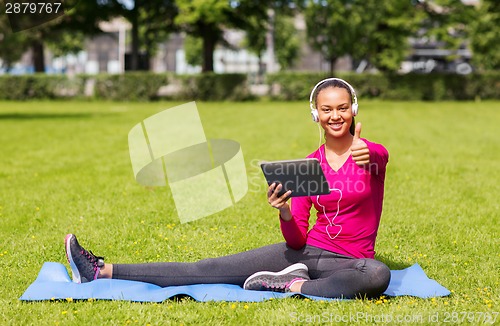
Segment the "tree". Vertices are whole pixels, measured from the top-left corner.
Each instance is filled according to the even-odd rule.
[[[297,35],[297,31],[293,23],[293,18],[280,12],[280,14],[275,15],[273,32],[274,30],[274,41],[276,58],[282,70],[290,68],[294,63],[300,52],[300,41]],[[246,37],[245,44],[248,49],[256,54],[259,60],[259,65],[260,65],[263,52],[266,50],[266,40],[267,28],[262,28],[256,21],[251,21],[246,30]]]
[[[417,32],[419,23],[424,15],[420,12],[415,10],[410,1],[390,0],[384,1],[365,1],[372,6],[363,15],[363,24],[368,26],[367,34],[363,35],[357,42],[356,53],[353,54],[365,59],[379,71],[392,72],[399,70],[401,63],[409,53],[410,49],[409,38]]]
[[[228,26],[231,20],[230,16],[234,10],[231,6],[230,2],[225,0],[177,0],[179,14],[176,18],[176,23],[185,31],[194,37],[199,37],[202,41],[203,55],[202,72],[213,71],[213,53],[218,42],[220,42],[223,36],[223,28]]]
[[[306,10],[306,21],[308,37],[313,48],[321,53],[330,64],[330,71],[333,75],[336,60],[345,55],[349,55],[356,60],[367,60],[370,65],[382,71],[396,71],[400,68],[400,64],[409,52],[409,45],[408,38],[418,30],[418,25],[424,14],[414,9],[410,1],[390,0],[381,1],[373,0],[326,0],[317,2],[310,2]]]
[[[280,9],[284,10],[295,6],[295,1],[286,1],[288,0],[274,1],[236,0],[231,1],[223,0],[177,0],[179,14],[176,18],[176,23],[187,33],[193,36],[202,39],[203,49],[203,57],[202,72],[206,72],[213,71],[213,53],[217,45],[224,41],[223,36],[223,31],[230,28],[242,30],[246,30],[250,28],[259,28],[265,31],[268,18],[268,10],[273,9]]]
[[[262,25],[262,21],[257,20],[255,17],[251,17],[248,22],[247,27],[245,31],[246,33],[245,38],[243,44],[245,48],[252,52],[256,55],[258,59],[259,71],[259,77],[260,79],[264,71],[260,68],[263,67],[262,56],[266,48],[266,35],[268,28]]]
[[[500,35],[498,32],[498,26],[500,26],[500,2],[497,0],[482,0],[481,5],[478,11],[480,19],[474,20],[471,24],[471,40],[470,44],[473,52],[473,61],[477,67],[484,69],[489,69],[496,70],[500,69],[500,51],[498,51],[498,44],[500,44]]]
[[[81,34],[92,35],[101,32],[98,26],[99,21],[108,19],[112,15],[113,9],[117,7],[115,0],[97,0],[95,1],[80,1],[73,9],[69,10],[63,15],[38,27],[19,32],[18,33],[23,35],[29,43],[32,51],[33,63],[36,72],[45,72],[45,66],[44,62],[45,52],[45,44],[50,43],[55,50],[64,53],[78,50],[82,45],[74,40],[82,40]]]
[[[131,32],[131,70],[138,70],[139,66],[139,55],[141,50],[145,53],[147,61],[155,53],[157,44],[167,38],[170,33],[177,30],[174,20],[178,13],[178,9],[175,0],[134,0],[131,7],[129,2],[121,1],[121,6],[116,10],[115,14],[121,15],[127,19],[132,25]]]
[[[154,1],[148,0],[145,9],[141,14],[141,24],[139,29],[139,33],[144,39],[144,45],[143,43],[144,50],[148,58],[152,57],[157,50],[157,44],[167,39],[171,32],[179,31],[174,22],[175,18],[178,14],[178,10],[174,0],[168,0]]]
[[[275,51],[277,60],[282,70],[292,67],[298,56],[300,52],[300,43],[299,39],[297,35],[297,31],[294,25],[292,17],[277,16],[275,28]]]
[[[312,48],[321,53],[330,65],[330,73],[334,75],[334,68],[336,63],[339,58],[345,55],[352,55],[356,57],[362,57],[359,49],[362,45],[361,39],[370,35],[370,32],[374,30],[373,23],[364,24],[363,15],[374,7],[367,8],[366,3],[371,1],[343,0],[324,0],[322,1],[310,1],[305,11],[305,16],[308,40]]]

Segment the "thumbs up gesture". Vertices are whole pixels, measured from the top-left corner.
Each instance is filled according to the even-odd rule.
[[[358,122],[355,127],[355,131],[351,147],[351,154],[353,159],[358,166],[361,166],[370,163],[370,155],[369,150],[367,145],[364,141],[360,139],[361,128],[361,124],[362,123]]]

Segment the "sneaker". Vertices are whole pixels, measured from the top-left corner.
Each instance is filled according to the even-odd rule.
[[[264,271],[255,273],[247,278],[243,286],[244,289],[249,290],[271,291],[278,292],[290,292],[290,288],[293,283],[297,281],[306,281],[310,280],[308,273],[308,269],[306,265],[301,263],[296,263],[279,272],[272,272]]]
[[[100,268],[104,266],[104,258],[96,256],[90,251],[85,250],[78,242],[74,234],[68,234],[65,238],[65,245],[66,255],[72,271],[72,278],[75,283],[85,283],[96,279],[100,272]]]

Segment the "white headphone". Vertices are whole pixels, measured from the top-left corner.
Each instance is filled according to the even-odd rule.
[[[314,122],[319,122],[319,115],[317,109],[314,105],[314,99],[317,88],[324,83],[330,81],[338,81],[346,85],[350,89],[352,97],[352,112],[353,116],[356,116],[358,112],[358,103],[356,93],[354,89],[349,83],[342,79],[338,78],[328,78],[321,81],[314,86],[310,95],[310,106],[312,118]]]

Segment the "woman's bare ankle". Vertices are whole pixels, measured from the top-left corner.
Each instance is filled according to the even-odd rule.
[[[108,263],[105,263],[103,267],[100,268],[100,272],[99,273],[98,278],[112,278],[113,270],[113,265]]]
[[[301,293],[301,289],[303,284],[306,280],[301,280],[299,281],[295,281],[290,287],[290,292],[292,292]]]

